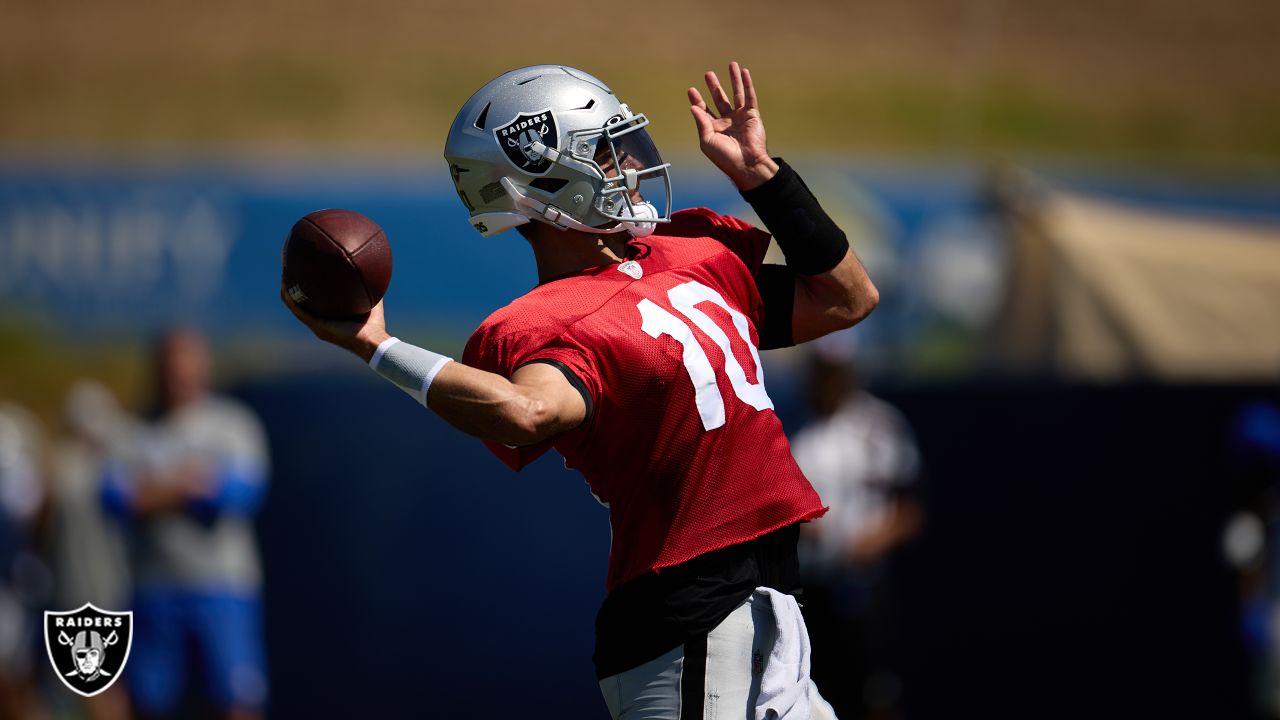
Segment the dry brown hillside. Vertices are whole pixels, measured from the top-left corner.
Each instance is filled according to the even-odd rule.
[[[657,121],[658,136],[688,142],[683,90],[706,68],[739,58],[757,75],[771,133],[788,144],[853,150],[1026,149],[1165,159],[1220,159],[1267,164],[1280,157],[1280,3],[1273,0],[924,0],[819,2],[814,0],[561,4],[508,0],[444,3],[401,0],[173,1],[0,0],[0,148],[66,148],[282,147],[311,152],[325,148],[436,151],[454,110],[471,90],[505,68],[537,62],[561,62],[589,68]]]

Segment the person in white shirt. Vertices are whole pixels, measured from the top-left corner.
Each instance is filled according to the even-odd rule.
[[[860,388],[847,339],[838,336],[820,345],[810,361],[809,392],[815,418],[792,437],[791,445],[796,460],[830,510],[825,517],[804,526],[799,554],[805,589],[805,615],[813,637],[814,678],[842,719],[862,717],[872,710],[890,708],[897,702],[898,682],[878,656],[882,565],[892,551],[918,534],[924,521],[917,489],[922,466],[913,433],[902,412]],[[824,684],[822,673],[832,675]]]

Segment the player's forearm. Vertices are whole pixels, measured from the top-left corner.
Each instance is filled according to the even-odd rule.
[[[380,345],[392,337],[381,325],[373,328],[366,329],[340,341],[334,340],[329,341],[355,354],[368,364]]]
[[[532,445],[569,428],[560,420],[555,404],[532,389],[522,387],[499,375],[453,362],[443,368],[432,383],[427,396],[427,406],[456,428],[476,437],[512,446]]]
[[[825,211],[794,170],[778,158],[776,165],[777,171],[764,183],[742,193],[770,231],[787,259],[787,277],[782,277],[775,269],[768,282],[770,293],[782,296],[783,303],[791,305],[791,341],[795,343],[807,341],[853,325],[865,318],[878,304],[878,292],[851,248],[845,235]]]
[[[184,509],[191,497],[184,484],[142,478],[129,499],[129,509],[132,514],[142,517]]]
[[[787,266],[800,275],[816,275],[829,272],[839,264],[849,249],[849,243],[844,233],[828,215],[795,170],[780,158],[775,158],[778,170],[765,182],[749,190],[742,190],[741,195],[752,207],[771,233],[787,260]]]
[[[464,365],[442,355],[388,337],[372,352],[369,363],[374,370],[436,413],[459,430],[484,439],[510,445],[533,444],[576,425],[585,414],[575,407],[583,402],[575,395],[566,395],[567,382],[560,372],[542,363],[519,369],[512,379]]]

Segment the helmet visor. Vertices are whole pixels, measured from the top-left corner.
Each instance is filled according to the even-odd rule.
[[[657,147],[644,126],[632,125],[615,132],[609,129],[599,138],[594,158],[604,172],[606,177],[618,175],[621,171],[630,170],[639,171],[664,165]]]
[[[648,121],[642,114],[605,127],[596,145],[595,162],[603,172],[605,183],[601,193],[600,213],[615,220],[635,216],[634,204],[654,201],[662,207],[659,218],[669,218],[670,192],[665,170],[667,167],[646,128]]]
[[[650,121],[642,114],[616,116],[600,128],[571,133],[570,156],[557,161],[568,164],[577,162],[586,174],[596,174],[600,181],[593,204],[595,213],[614,222],[631,222],[638,218],[645,218],[644,222],[661,223],[669,222],[671,214],[671,184],[668,170],[671,164],[664,162],[646,127]],[[592,227],[608,227],[593,221]]]

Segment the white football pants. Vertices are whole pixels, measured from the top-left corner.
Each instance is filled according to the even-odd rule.
[[[643,665],[601,680],[599,684],[613,720],[757,720],[756,707],[763,672],[777,638],[777,628],[769,599],[754,593],[706,636],[705,648],[700,641],[691,642]],[[808,683],[810,712],[808,720],[837,720],[833,709],[820,695],[811,679]],[[789,717],[785,720],[807,720]]]

